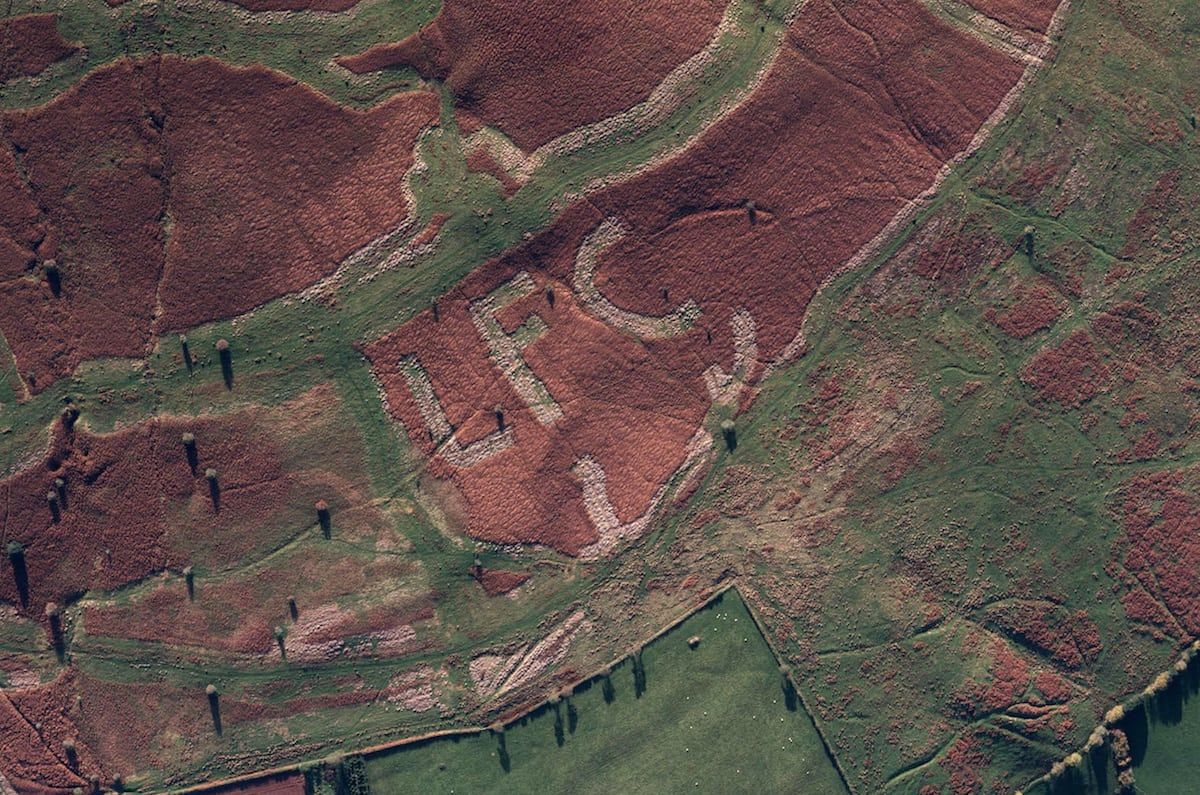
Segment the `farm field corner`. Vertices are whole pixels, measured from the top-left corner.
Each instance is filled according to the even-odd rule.
[[[832,794],[846,791],[803,707],[784,689],[779,666],[736,590],[730,590],[639,651],[637,664],[628,658],[613,668],[610,676],[589,681],[554,705],[544,707],[506,727],[503,733],[505,759],[500,756],[497,734],[488,731],[463,737],[442,738],[367,756],[366,768],[372,793],[528,792],[790,792]],[[700,638],[694,649],[687,640]]]

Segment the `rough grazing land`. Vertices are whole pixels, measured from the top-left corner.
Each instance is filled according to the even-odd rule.
[[[678,158],[568,210],[547,233],[473,273],[430,310],[365,348],[393,410],[440,477],[451,478],[466,498],[468,533],[494,543],[538,542],[571,554],[608,552],[619,537],[638,535],[670,474],[688,460],[689,446],[712,402],[738,398],[738,382],[751,382],[793,341],[807,305],[820,284],[928,186],[943,163],[963,149],[1021,74],[1020,65],[936,20],[917,3],[901,2],[838,4],[812,1],[801,10],[770,73],[754,96]],[[497,422],[495,407],[503,407],[504,428]]]
[[[1020,32],[1026,31],[1044,34],[1047,30],[1058,5],[1054,0],[968,0],[968,4],[982,13]]]
[[[152,336],[243,312],[271,298],[297,290],[332,272],[347,254],[404,220],[411,210],[403,187],[417,134],[436,118],[436,99],[428,93],[405,93],[362,114],[336,105],[301,84],[261,68],[234,69],[213,59],[155,58],[119,61],[94,73],[47,106],[3,117],[11,145],[0,157],[0,178],[13,211],[0,220],[0,325],[28,383],[36,392],[92,356],[142,356]],[[56,294],[40,265],[55,258],[61,281]]]
[[[0,790],[66,795],[96,775],[107,789],[154,792],[295,764],[289,774],[232,788],[260,793],[515,788],[708,792],[744,789],[930,795],[1087,790],[1124,758],[1116,731],[1066,767],[1114,705],[1124,703],[1139,787],[1173,777],[1139,746],[1138,724],[1179,713],[1177,666],[1200,632],[1200,311],[1199,80],[1200,12],[1192,4],[1086,2],[1053,20],[1048,3],[866,0],[673,5],[427,2],[297,3],[57,3],[52,19],[30,0],[13,0],[4,57],[0,203]],[[731,583],[751,610],[730,603],[691,613]],[[758,728],[753,771],[739,756]],[[378,745],[424,736],[395,754]]]
[[[343,66],[359,74],[395,66],[411,66],[423,76],[444,81],[456,95],[456,102],[506,134],[526,152],[579,126],[603,119],[640,101],[677,65],[702,48],[712,35],[724,9],[720,0],[671,0],[649,4],[613,2],[563,4],[552,0],[525,0],[500,4],[479,0],[448,0],[436,19],[413,36],[395,44],[378,45],[363,53],[338,59]]]
[[[231,524],[253,514],[263,519],[280,508],[286,488],[271,442],[256,427],[253,414],[220,420],[156,420],[108,435],[94,435],[82,429],[54,431],[45,459],[0,483],[6,498],[0,517],[10,530],[9,538],[24,544],[29,587],[24,604],[29,615],[40,618],[46,602],[63,603],[82,590],[114,588],[165,568],[181,569],[190,563],[198,547],[213,565],[238,561],[260,540],[237,532]],[[179,438],[186,431],[197,436],[197,466],[192,469]],[[0,598],[13,603],[20,601],[13,577],[0,579]],[[205,470],[218,467],[219,503],[215,508]]]
[[[58,31],[56,14],[40,13],[0,19],[0,84],[16,77],[37,75],[54,63],[76,52],[78,47],[64,40]]]

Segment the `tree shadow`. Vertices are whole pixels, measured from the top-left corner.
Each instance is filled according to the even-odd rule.
[[[1063,772],[1052,779],[1050,789],[1051,795],[1088,795],[1092,791],[1088,786],[1086,778],[1080,769],[1069,765]]]
[[[65,658],[65,637],[63,631],[62,620],[60,614],[55,614],[48,617],[52,647],[59,662],[63,662]]]
[[[1147,751],[1149,739],[1149,721],[1147,712],[1144,705],[1140,704],[1134,708],[1128,711],[1120,723],[1120,727],[1125,733],[1129,742],[1132,764],[1135,768],[1141,765]]]
[[[647,684],[641,649],[632,656],[632,662],[635,692],[635,697],[639,698],[646,692]]]
[[[1148,710],[1151,723],[1167,726],[1173,726],[1182,722],[1186,690],[1183,676],[1178,676],[1171,679],[1168,686],[1148,700]]]
[[[213,477],[207,479],[210,496],[212,502],[214,513],[219,512],[220,508],[221,491],[218,479]]]
[[[726,447],[729,452],[735,451],[738,445],[738,439],[736,427],[732,421],[727,420],[722,423],[721,430]]]
[[[502,769],[507,773],[511,771],[511,760],[507,751],[505,735],[502,733],[497,734],[498,741],[497,752]]]
[[[781,687],[785,700],[785,705],[788,711],[794,712],[798,710],[799,703],[797,691],[789,676],[785,674],[781,676]]]
[[[233,373],[231,353],[229,349],[218,350],[223,381],[227,391],[232,389],[234,377]]]
[[[612,704],[615,700],[615,689],[610,675],[604,675],[601,682],[602,696],[606,704]]]
[[[1095,785],[1094,792],[1106,793],[1110,791],[1109,774],[1112,755],[1107,743],[1102,743],[1089,751],[1087,760],[1089,769],[1091,773],[1091,778]]]
[[[574,734],[578,725],[578,713],[572,701],[568,700],[566,701],[567,711],[567,730],[570,734]]]
[[[7,552],[13,572],[14,583],[18,593],[18,597],[22,608],[27,608],[29,603],[29,584],[27,567],[24,549],[21,545],[15,542],[10,542]]]
[[[554,721],[554,731],[556,743],[560,748],[565,744],[565,727],[563,717],[563,712],[561,704],[554,704],[554,710],[555,714]]]
[[[208,697],[210,712],[215,732],[219,737],[223,732],[220,710],[219,699],[220,697],[218,693],[209,693]]]

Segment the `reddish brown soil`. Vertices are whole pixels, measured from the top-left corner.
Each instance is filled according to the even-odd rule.
[[[11,17],[0,20],[0,84],[16,77],[37,75],[51,64],[74,53],[79,48],[63,39],[57,30],[57,14],[40,13]]]
[[[1018,31],[1030,31],[1038,33],[1045,33],[1058,6],[1060,0],[966,0],[967,4],[984,14]]]
[[[440,232],[445,223],[451,217],[447,214],[440,213],[434,215],[429,222],[418,234],[414,236],[410,242],[410,246],[414,248],[425,245],[433,241]]]
[[[303,10],[325,12],[338,12],[347,10],[358,4],[362,0],[227,0],[252,12],[265,11],[282,11]],[[104,0],[109,6],[114,7],[124,4],[127,0]]]
[[[1002,606],[989,611],[989,619],[1023,644],[1033,648],[1061,665],[1071,669],[1077,669],[1096,660],[1103,648],[1095,622],[1082,610],[1071,612],[1051,605],[1015,603]]]
[[[329,12],[338,12],[347,10],[358,4],[359,0],[228,0],[250,11],[279,11],[302,10]]]
[[[506,198],[511,197],[520,187],[520,183],[514,178],[500,165],[486,148],[479,147],[471,151],[466,160],[468,171],[490,175],[500,182],[502,193]]]
[[[1018,64],[940,22],[912,0],[846,3],[815,0],[804,6],[772,71],[750,101],[672,161],[570,208],[540,237],[477,270],[439,302],[439,320],[429,310],[365,348],[393,409],[440,478],[451,478],[466,500],[468,533],[498,543],[537,542],[574,554],[597,536],[583,512],[580,486],[570,469],[581,456],[590,455],[602,466],[617,517],[625,523],[641,515],[668,474],[677,468],[710,400],[701,375],[712,364],[730,371],[733,345],[730,321],[736,310],[747,309],[757,325],[758,357],[769,361],[795,336],[806,305],[822,280],[873,237],[904,204],[925,189],[945,160],[961,150],[1022,72]],[[548,427],[539,422],[488,358],[488,350],[469,318],[467,305],[524,269],[539,289],[500,315],[509,332],[535,311],[549,329],[523,351],[524,360],[562,408],[564,417]],[[639,340],[607,325],[582,309],[569,289],[579,244],[610,214],[628,227],[627,236],[600,257],[595,283],[607,299],[622,309],[659,317],[690,298],[703,313],[691,331],[667,340]],[[497,428],[492,408],[503,405],[517,443],[474,467],[454,467],[437,452],[396,361],[414,354],[424,366],[461,445],[476,441]]]
[[[304,775],[297,773],[284,773],[243,783],[231,784],[204,791],[209,795],[232,795],[237,792],[246,795],[305,795],[306,791]]]
[[[66,603],[86,589],[115,587],[168,567],[178,569],[193,563],[210,565],[240,561],[263,537],[244,528],[262,524],[286,500],[288,480],[279,469],[277,447],[255,427],[256,415],[244,414],[220,419],[154,420],[108,435],[94,435],[80,429],[67,433],[58,426],[44,460],[0,482],[5,498],[0,514],[0,525],[8,528],[4,542],[16,540],[25,546],[30,598],[24,613],[38,620],[47,601]],[[18,592],[7,560],[0,581],[0,600],[18,604]],[[193,474],[179,438],[185,430],[196,434],[199,463]],[[220,510],[215,513],[204,471],[211,466],[219,470]],[[65,480],[65,497],[56,498],[57,522],[46,497],[56,477]]]
[[[1050,283],[1039,282],[1032,285],[1022,285],[1014,291],[1010,306],[1001,309],[989,308],[985,316],[1007,334],[1021,340],[1041,330],[1050,328],[1065,309],[1067,304]]]
[[[493,597],[509,593],[531,578],[531,573],[518,571],[491,569],[484,568],[478,578],[481,585],[489,597]]]
[[[1159,346],[1159,334],[1162,318],[1159,314],[1142,304],[1132,301],[1122,301],[1097,315],[1092,321],[1091,326],[1096,335],[1115,349],[1134,350],[1156,350]]]
[[[401,222],[409,212],[401,184],[411,164],[416,136],[437,117],[437,97],[428,93],[404,93],[364,113],[339,107],[302,85],[264,69],[231,70],[213,59],[190,62],[165,59],[162,83],[168,118],[165,130],[172,168],[170,213],[174,223],[161,293],[164,316],[157,326],[168,331],[243,311],[272,297],[296,290],[332,272],[345,255]],[[215,296],[207,302],[199,298],[210,291]]]
[[[364,113],[344,109],[289,78],[259,67],[238,69],[211,59],[187,60],[169,57],[116,62],[97,71],[47,106],[3,116],[19,162],[6,150],[0,160],[0,187],[18,211],[0,223],[0,323],[23,373],[35,373],[35,392],[92,356],[142,354],[152,333],[177,330],[242,312],[267,300],[301,288],[332,272],[347,254],[401,222],[409,211],[401,188],[418,132],[436,119],[437,99],[428,93],[403,94]],[[62,275],[62,295],[55,298],[44,279],[16,278],[32,271],[40,257],[57,257]]]
[[[948,293],[960,290],[968,284],[972,275],[1002,262],[1011,252],[1011,246],[989,230],[981,229],[982,219],[976,215],[968,215],[960,219],[949,217],[936,218],[930,223],[923,226],[898,252],[895,259],[901,268],[937,283],[940,288]],[[904,299],[891,296],[885,291],[879,297],[879,305],[890,314],[916,310],[904,303]]]
[[[545,276],[535,272],[540,290],[501,313],[510,331],[528,313],[536,312],[549,327],[545,335],[524,350],[525,359],[564,408],[565,417],[549,429],[539,422],[506,380],[496,376],[483,341],[470,320],[466,298],[488,293],[508,271],[508,261],[499,261],[469,277],[439,302],[439,321],[427,310],[399,330],[367,346],[367,353],[385,383],[390,405],[408,429],[413,442],[429,456],[435,451],[405,378],[394,368],[401,355],[415,353],[426,370],[462,445],[481,439],[497,427],[493,407],[502,405],[517,444],[467,470],[457,470],[438,456],[431,461],[435,475],[453,478],[467,500],[469,530],[479,538],[504,543],[536,541],[574,554],[596,537],[584,514],[579,486],[571,471],[580,450],[594,456],[608,474],[608,487],[619,517],[626,522],[642,514],[658,486],[683,460],[683,446],[704,414],[706,403],[700,384],[688,384],[672,376],[672,359],[683,353],[680,343],[643,346],[583,312],[562,282],[553,282],[556,300],[551,308],[544,296]]]
[[[340,64],[359,74],[393,66],[411,66],[424,77],[446,81],[455,95],[457,104],[505,132],[519,146],[527,151],[579,126],[602,119],[641,101],[672,69],[703,48],[712,35],[726,5],[720,0],[661,0],[655,3],[626,3],[613,0],[585,3],[564,3],[548,0],[496,3],[483,0],[447,0],[437,18],[419,32],[399,43],[378,45],[358,55],[337,59]]]
[[[19,793],[31,795],[55,794],[60,795],[77,786],[85,786],[86,780],[68,768],[61,745],[64,734],[52,739],[52,733],[40,734],[33,724],[37,716],[25,716],[6,691],[0,690],[0,760],[4,760],[1,772]]]
[[[708,323],[724,327],[732,303],[748,307],[758,323],[760,356],[775,356],[795,332],[796,320],[821,280],[875,234],[906,200],[924,189],[945,159],[962,148],[1021,72],[1014,63],[945,26],[916,3],[900,2],[806,3],[769,78],[749,104],[668,166],[592,200],[603,212],[621,215],[637,232],[606,256],[596,282],[617,305],[648,313],[662,313],[658,287],[712,308]],[[741,206],[747,199],[755,202],[760,220],[752,224]]]
[[[20,176],[9,174],[4,181],[22,185],[22,202],[41,207],[31,227],[6,223],[11,248],[21,255],[11,257],[12,265],[34,266],[39,257],[57,257],[62,275],[62,296],[55,298],[45,280],[17,279],[21,272],[10,267],[0,288],[0,324],[23,374],[34,373],[34,392],[72,370],[81,360],[95,356],[136,354],[145,348],[153,315],[155,290],[162,264],[161,216],[166,194],[158,130],[151,117],[161,118],[161,106],[147,104],[142,98],[151,93],[158,69],[126,61],[100,70],[49,105],[32,111],[6,113],[3,120],[19,160]],[[15,162],[7,156],[0,168],[12,168]]]
[[[1118,510],[1125,533],[1118,547],[1118,554],[1123,568],[1136,579],[1126,584],[1136,587],[1122,600],[1127,614],[1136,621],[1158,626],[1171,635],[1193,637],[1200,632],[1200,501],[1197,497],[1195,473],[1163,472],[1139,475],[1127,481],[1122,490]]]
[[[1078,408],[1108,387],[1113,375],[1095,348],[1093,337],[1085,330],[1078,330],[1057,345],[1044,348],[1026,365],[1021,374],[1023,380],[1035,388],[1042,397],[1069,408]]]
[[[1178,204],[1177,191],[1181,176],[1180,172],[1176,170],[1167,172],[1160,177],[1144,199],[1142,205],[1134,214],[1127,226],[1125,244],[1121,251],[1123,257],[1132,256],[1151,243],[1160,231],[1173,208]]]
[[[117,774],[127,778],[138,772],[174,769],[198,764],[205,757],[217,752],[210,714],[202,683],[186,688],[160,681],[130,683],[94,678],[82,672],[73,672],[59,680],[55,688],[40,688],[30,694],[52,709],[61,709],[64,704],[77,704],[80,738],[96,759],[104,761],[103,779],[109,780]],[[179,737],[191,738],[190,742],[180,743]]]
[[[275,647],[273,627],[292,625],[282,594],[293,594],[301,608],[301,621],[306,622],[309,612],[366,591],[375,582],[412,572],[404,561],[384,560],[364,565],[360,558],[353,556],[332,559],[314,556],[310,561],[293,561],[285,570],[257,571],[216,582],[201,579],[196,583],[201,598],[189,600],[184,583],[177,580],[168,581],[130,603],[108,606],[87,606],[83,623],[89,635],[168,643],[189,644],[244,654],[270,653]],[[390,601],[385,612],[348,613],[328,622],[328,632],[303,631],[305,643],[338,640],[431,618],[433,611],[424,597],[408,599],[402,605]]]

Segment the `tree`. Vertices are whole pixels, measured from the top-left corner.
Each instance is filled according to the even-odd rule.
[[[227,390],[232,389],[233,377],[230,343],[223,338],[217,341],[215,346],[218,353],[223,379]]]
[[[736,426],[732,419],[727,419],[721,422],[721,431],[727,448],[731,453],[738,445]]]
[[[50,258],[43,261],[43,270],[45,274],[48,285],[53,295],[57,297],[61,291],[61,273],[56,259]]]
[[[211,716],[216,734],[221,735],[222,731],[219,700],[219,692],[215,685],[210,683],[206,686],[205,691],[208,700]]]
[[[316,511],[319,525],[325,538],[331,538],[331,528],[330,509],[328,504],[324,499],[320,499],[315,502],[314,507]]]
[[[273,631],[273,635],[280,651],[281,659],[286,660],[286,655],[285,640],[287,633],[285,628],[281,626],[276,626]]]

